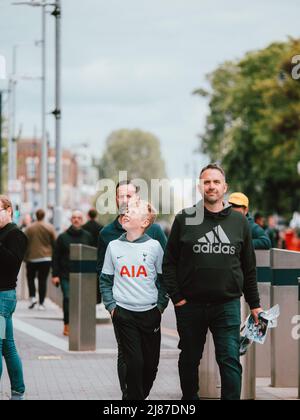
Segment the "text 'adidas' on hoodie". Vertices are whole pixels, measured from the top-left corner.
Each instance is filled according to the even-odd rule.
[[[256,276],[256,261],[249,224],[246,218],[238,212],[232,211],[231,207],[226,207],[219,213],[212,213],[205,209],[203,223],[196,225],[186,225],[186,219],[191,217],[191,209],[187,209],[176,216],[171,232],[165,253],[163,264],[163,279],[164,285],[174,304],[184,299],[190,302],[201,303],[221,303],[238,298],[243,294],[251,309],[258,308],[260,304]]]

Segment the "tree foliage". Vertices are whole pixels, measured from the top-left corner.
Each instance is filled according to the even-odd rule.
[[[129,179],[141,178],[148,182],[155,178],[163,178],[166,176],[164,159],[162,159],[159,139],[152,134],[137,129],[133,130],[122,129],[114,132],[108,137],[106,144],[106,149],[100,163],[100,173],[101,177],[109,178],[118,181],[119,171],[127,171]]]
[[[166,178],[165,164],[161,154],[160,143],[159,139],[151,133],[142,131],[137,129],[132,130],[122,129],[112,133],[107,139],[106,144],[106,148],[100,162],[99,173],[100,171],[100,178],[109,178],[117,183],[119,180],[119,173],[126,171],[128,180],[141,179],[145,181],[150,188],[152,179],[162,179]],[[106,215],[101,217],[102,223],[107,223],[113,219],[114,215]],[[158,208],[159,210],[159,203],[153,203]]]
[[[264,49],[248,53],[239,61],[227,61],[207,76],[212,89],[210,93],[198,88],[194,93],[209,98],[210,111],[207,119],[205,132],[201,137],[200,151],[208,154],[212,160],[221,162],[227,173],[231,189],[245,192],[250,198],[253,208],[287,215],[300,207],[300,177],[297,172],[297,164],[300,160],[300,82],[292,79],[292,57],[300,53],[300,40],[290,38],[287,42],[273,43]]]

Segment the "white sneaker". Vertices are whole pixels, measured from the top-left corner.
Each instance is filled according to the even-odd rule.
[[[25,400],[25,395],[24,393],[22,394],[15,391],[12,391],[11,397],[10,400]]]
[[[35,298],[30,298],[30,303],[28,307],[28,309],[33,309],[37,303],[37,299]]]
[[[43,304],[39,304],[38,309],[40,311],[46,311],[46,309],[44,305]]]

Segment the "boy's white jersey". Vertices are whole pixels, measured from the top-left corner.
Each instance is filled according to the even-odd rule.
[[[117,240],[110,242],[107,249],[102,273],[107,275],[114,276],[113,292],[113,296],[118,306],[122,307],[128,310],[139,312],[150,310],[157,306],[158,294],[158,290],[156,284],[158,274],[162,274],[163,249],[158,241],[151,238],[145,234],[135,242],[129,242],[126,238],[126,233]]]

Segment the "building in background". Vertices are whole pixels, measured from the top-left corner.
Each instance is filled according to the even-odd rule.
[[[99,170],[88,143],[84,143],[76,145],[72,148],[73,153],[74,153],[77,165],[77,191],[74,197],[76,203],[76,207],[87,213],[94,201],[96,194],[96,187],[99,177]]]
[[[17,177],[20,188],[20,200],[22,204],[21,213],[33,212],[40,206],[41,202],[41,142],[37,139],[23,139],[18,142],[17,153]],[[64,208],[71,208],[76,207],[76,202],[75,198],[77,193],[78,183],[78,167],[74,153],[67,150],[63,150],[63,159],[62,157],[63,166],[62,204]],[[49,207],[53,207],[55,203],[55,150],[49,146],[48,151],[48,201]]]
[[[63,207],[66,211],[64,213],[67,223],[69,222],[69,214],[73,208],[77,208],[87,212],[93,204],[94,199],[96,192],[96,186],[98,179],[98,169],[88,144],[83,143],[79,145],[72,147],[72,151],[64,149],[62,160],[62,176],[63,180],[62,191],[62,203]],[[39,139],[23,139],[18,141],[17,154],[17,181],[10,187],[11,191],[15,189],[15,202],[21,205],[21,213],[33,213],[36,209],[40,207],[41,199],[41,143]],[[53,208],[55,204],[55,149],[48,146],[48,207]]]

